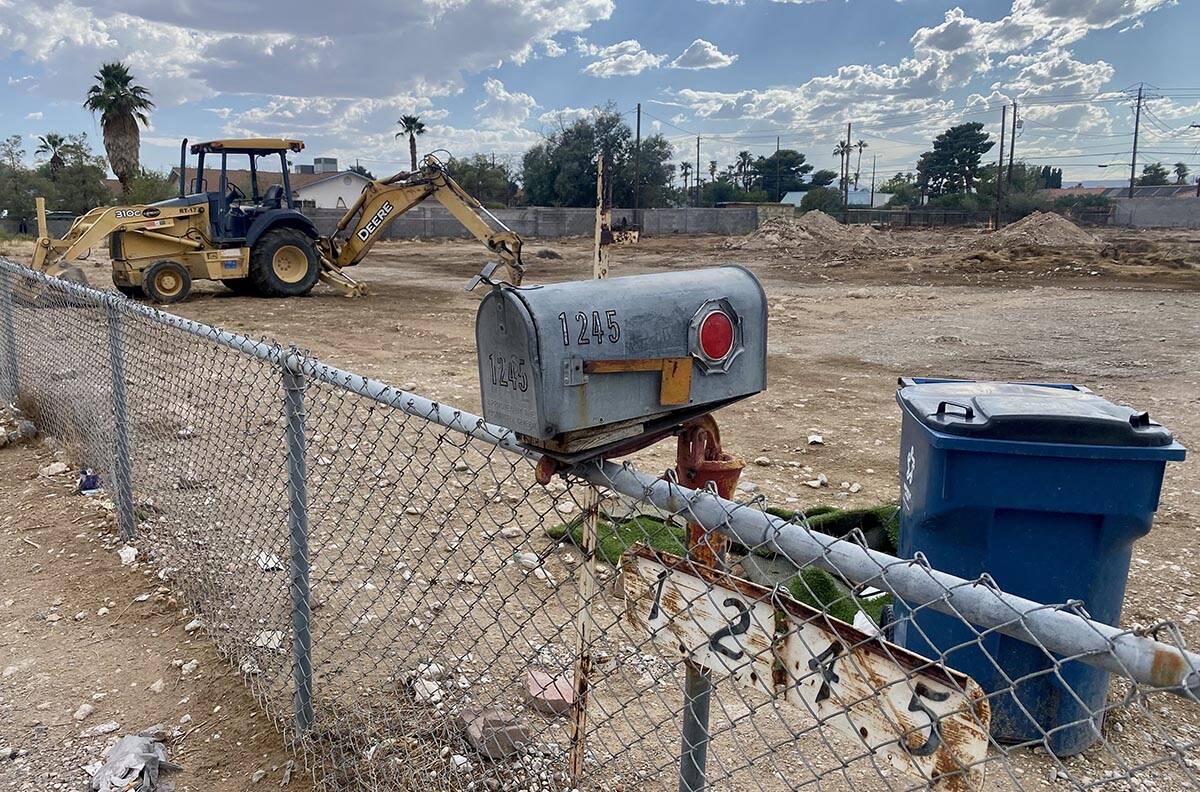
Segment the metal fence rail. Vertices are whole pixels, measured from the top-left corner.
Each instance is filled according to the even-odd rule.
[[[964,580],[879,550],[862,531],[829,536],[800,515],[770,514],[761,502],[738,503],[612,462],[580,468],[543,486],[534,478],[535,461],[505,430],[468,413],[336,368],[297,351],[232,334],[0,261],[0,399],[15,402],[80,465],[102,472],[123,533],[168,576],[325,789],[549,790],[570,789],[892,790],[1195,789],[1200,765],[1200,661],[1169,623],[1141,632],[1091,621],[1084,603],[1036,603],[1005,593],[988,579]],[[885,640],[901,627],[918,631],[934,611],[966,628],[967,639],[917,656]],[[685,522],[730,540],[729,572],[686,561]],[[953,669],[962,653],[983,653],[1008,679],[985,687]],[[1072,685],[1083,666],[1112,672],[1099,706]],[[1040,662],[1016,664],[999,648],[1002,638],[1033,649]],[[997,717],[1023,719],[1026,736],[1013,744]],[[750,582],[752,566],[784,570],[775,581]],[[585,510],[597,503],[595,544],[587,541]],[[1069,755],[1061,748],[1068,733],[1083,749]],[[905,615],[890,623],[884,603]]]

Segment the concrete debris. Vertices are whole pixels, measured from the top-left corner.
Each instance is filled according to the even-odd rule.
[[[862,485],[857,482],[852,482],[849,487],[849,492],[854,493],[859,493],[862,489]]]
[[[123,566],[130,566],[136,561],[138,553],[137,548],[127,545],[125,545],[118,549],[118,555]]]
[[[563,715],[571,710],[574,700],[574,686],[572,681],[562,676],[555,677],[543,671],[531,669],[526,672],[525,688],[530,707],[538,711],[554,715]]]
[[[818,434],[810,434],[807,439],[808,445],[823,445],[824,441],[822,435]]]
[[[263,630],[258,632],[252,642],[253,646],[274,651],[281,651],[284,644],[284,633],[280,630]]]
[[[766,456],[760,456],[753,459],[754,464],[759,466],[766,467],[770,466],[772,463],[770,458]]]
[[[161,677],[147,687],[152,693],[162,693],[164,689],[165,685],[164,681]]]
[[[65,463],[56,461],[45,466],[39,469],[39,475],[43,477],[51,477],[63,474],[69,470],[69,466]]]
[[[437,703],[441,701],[443,697],[443,692],[439,683],[433,680],[423,678],[419,678],[412,682],[413,693],[419,701],[430,703]]]
[[[184,627],[184,631],[188,633],[194,632],[202,627],[203,623],[199,617],[193,619],[187,624]]]
[[[531,739],[529,730],[518,722],[515,717],[499,708],[490,708],[483,710],[463,709],[458,716],[458,722],[467,740],[476,751],[491,759],[502,759],[517,754]]]
[[[82,731],[79,735],[82,738],[92,738],[116,732],[120,727],[116,721],[110,721],[104,723],[98,724]]]
[[[91,704],[83,703],[76,710],[73,714],[74,721],[83,721],[93,713],[95,709]]]
[[[254,772],[250,778],[250,784],[256,784],[262,781],[266,777],[267,773],[265,770],[259,769]]]
[[[180,672],[182,676],[188,676],[196,671],[199,665],[198,660],[192,659],[180,666]]]
[[[256,560],[258,565],[262,571],[283,571],[284,567],[279,556],[265,551],[261,551],[256,555]]]
[[[160,773],[179,771],[182,767],[168,761],[165,748],[160,738],[140,735],[124,735],[110,751],[106,761],[92,772],[88,792],[153,792],[160,788],[158,782]]]

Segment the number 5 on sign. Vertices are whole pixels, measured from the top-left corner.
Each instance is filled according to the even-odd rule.
[[[851,740],[859,756],[864,748],[898,770],[919,777],[938,790],[981,789],[988,746],[989,709],[982,691],[972,678],[858,630],[783,594],[670,555],[638,547],[626,553],[623,564],[628,621],[670,654],[691,660],[715,675],[776,697]]]

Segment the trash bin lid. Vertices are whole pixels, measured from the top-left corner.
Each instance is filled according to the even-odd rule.
[[[898,398],[918,420],[934,431],[973,438],[1078,445],[1154,447],[1172,445],[1173,437],[1165,427],[1150,420],[1148,413],[1115,404],[1085,389],[1072,386],[1024,383],[957,381],[927,381],[902,379]]]

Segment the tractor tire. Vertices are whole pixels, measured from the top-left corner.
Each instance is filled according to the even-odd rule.
[[[255,293],[256,288],[251,279],[247,277],[241,278],[228,278],[220,281],[226,288],[238,295],[247,295]]]
[[[185,299],[190,293],[192,283],[190,275],[184,267],[176,261],[162,260],[153,264],[144,272],[142,289],[151,301],[160,304],[172,304]]]
[[[293,297],[307,295],[316,284],[320,273],[319,259],[313,240],[301,231],[290,228],[277,228],[264,233],[255,244],[250,255],[249,279],[259,295],[267,297]]]

